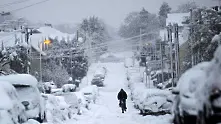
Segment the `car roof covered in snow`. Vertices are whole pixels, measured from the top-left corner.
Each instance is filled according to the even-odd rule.
[[[203,62],[201,63],[200,63],[192,68],[188,70],[181,76],[179,80],[176,88],[180,88],[178,89],[183,93],[192,92],[197,91],[195,90],[199,88],[199,83],[203,83],[205,81],[207,73],[206,75],[207,68],[208,70],[211,64],[210,62]]]
[[[27,74],[12,74],[14,75],[0,76],[0,81],[5,81],[9,82],[13,85],[22,85],[31,86],[35,86],[33,87],[37,86],[38,82],[36,78],[34,76]]]

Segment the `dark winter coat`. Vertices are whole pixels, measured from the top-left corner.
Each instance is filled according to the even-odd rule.
[[[125,91],[124,91],[122,88],[118,94],[117,98],[119,99],[117,100],[126,100],[127,99],[127,95]]]

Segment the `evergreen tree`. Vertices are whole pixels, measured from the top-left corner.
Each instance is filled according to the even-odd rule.
[[[170,13],[171,9],[171,8],[168,3],[164,2],[163,3],[160,8],[159,13],[158,12],[159,16],[160,24],[161,28],[164,28],[166,26],[166,22],[167,14]]]

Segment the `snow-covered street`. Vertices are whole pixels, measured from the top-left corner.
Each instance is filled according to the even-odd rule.
[[[89,112],[84,114],[85,115],[78,116],[76,120],[71,120],[65,123],[70,124],[74,123],[81,124],[105,124],[103,123],[110,124],[142,124],[146,123],[151,124],[169,124],[169,121],[171,117],[170,115],[160,116],[143,116],[139,115],[139,111],[133,108],[133,103],[128,98],[127,102],[127,108],[128,108],[127,112],[123,114],[120,109],[118,105],[117,94],[121,88],[124,88],[127,92],[129,95],[129,91],[126,87],[126,70],[124,66],[124,63],[102,63],[106,68],[107,66],[108,73],[107,71],[107,76],[104,82],[105,83],[105,87],[104,88],[100,88],[98,101],[97,101],[95,105],[92,106],[90,111]]]

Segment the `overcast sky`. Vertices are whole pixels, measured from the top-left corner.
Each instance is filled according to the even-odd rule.
[[[16,12],[17,16],[25,17],[31,21],[36,22],[40,21],[54,24],[67,23],[80,23],[83,18],[94,15],[99,17],[103,19],[109,25],[114,27],[118,27],[129,12],[134,11],[139,11],[142,7],[146,8],[149,12],[156,13],[159,11],[159,8],[163,1],[168,2],[171,7],[175,9],[179,4],[188,1],[186,0],[50,0],[46,2]],[[26,2],[3,8],[1,5],[15,1],[23,1],[21,0],[0,0],[0,11],[8,11],[26,6],[40,1],[45,1],[43,0],[30,0]],[[211,6],[211,4],[215,4],[219,2],[210,2],[214,0],[191,0],[202,6]]]

